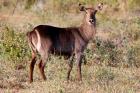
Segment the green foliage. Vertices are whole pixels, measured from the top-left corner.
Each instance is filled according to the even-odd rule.
[[[31,8],[32,5],[34,5],[36,0],[26,0],[26,4],[25,9],[27,9]]]
[[[123,60],[124,58],[124,64],[125,66],[134,67],[139,67],[140,65],[139,60],[140,62],[140,55],[139,57],[140,50],[139,46],[127,46],[125,50],[124,48],[124,55]]]
[[[112,71],[104,68],[100,68],[96,71],[95,76],[96,80],[99,82],[107,82],[112,81],[115,77],[114,73],[110,72]]]
[[[0,49],[0,58],[4,58],[2,59],[9,61],[18,62],[22,61],[27,60],[27,59],[29,55],[29,50],[27,44],[26,38],[25,37],[25,33],[16,32],[12,27],[6,26],[5,25],[4,31],[1,32],[2,36],[1,38]]]
[[[122,45],[115,45],[114,42],[108,41],[103,41],[100,39],[96,39],[96,50],[95,48],[96,52],[95,50],[96,55],[97,55],[99,56],[94,58],[99,60],[101,64],[106,65],[114,66],[118,66],[133,67],[133,66],[135,67],[139,67],[140,65],[139,61],[140,59],[140,50],[139,52],[140,48],[138,47],[139,45],[140,44],[136,45],[138,44],[134,45],[130,45],[129,42],[130,41],[122,40],[124,41],[120,44]]]
[[[140,0],[129,0],[128,4],[130,9],[136,8],[140,8]]]
[[[98,68],[96,72],[95,73],[95,80],[101,88],[103,88],[104,91],[108,91],[108,92],[113,90],[109,87],[112,87],[108,85],[112,84],[116,76],[117,75],[113,73],[111,69],[106,68],[102,67],[104,68]],[[112,93],[111,91],[110,93]]]
[[[118,60],[117,56],[118,52],[118,48],[117,50],[116,45],[114,45],[114,43],[110,41],[103,41],[97,38],[96,41],[96,53],[100,58],[101,63],[103,63],[107,65],[116,66],[119,60]]]

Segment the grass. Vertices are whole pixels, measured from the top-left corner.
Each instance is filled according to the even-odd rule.
[[[12,92],[16,91],[22,93],[39,92],[44,93],[52,93],[56,92],[63,93],[94,93],[92,92],[101,93],[134,93],[139,92],[139,77],[138,72],[139,70],[135,68],[118,68],[120,69],[117,68],[97,66],[92,66],[94,65],[88,66],[83,65],[83,81],[81,82],[77,82],[75,79],[75,74],[76,72],[74,68],[74,70],[71,78],[73,79],[68,83],[65,79],[66,73],[66,67],[65,63],[59,62],[59,64],[56,64],[48,63],[47,67],[45,70],[47,74],[47,81],[43,82],[45,81],[40,80],[38,73],[36,72],[39,72],[35,70],[36,74],[35,75],[35,82],[31,84],[30,85],[27,81],[26,82],[27,78],[26,70],[25,72],[21,71],[22,70],[9,74],[9,76],[14,76],[11,74],[18,74],[14,77],[10,77],[9,79],[3,80],[5,87],[1,89],[6,92]],[[59,65],[61,66],[57,68],[55,67]],[[64,68],[61,67],[63,64]],[[26,76],[23,77],[23,75],[26,75]]]
[[[128,0],[128,10],[125,15],[120,11],[118,3],[116,0],[111,0],[111,2],[107,0],[103,1],[109,6],[102,12],[97,14],[97,33],[96,37],[92,40],[85,51],[86,65],[82,64],[82,71],[83,81],[79,83],[76,79],[76,75],[77,75],[75,63],[74,62],[74,67],[71,73],[70,81],[68,82],[66,81],[67,67],[67,61],[63,57],[55,56],[50,56],[49,62],[47,64],[45,69],[45,73],[47,77],[47,81],[43,81],[40,76],[37,65],[37,63],[35,67],[34,77],[34,81],[31,85],[28,81],[29,65],[31,58],[30,50],[27,43],[26,32],[31,31],[36,25],[43,24],[47,24],[51,25],[64,27],[73,26],[79,26],[81,21],[83,17],[83,14],[79,12],[76,5],[78,1],[87,4],[94,1],[90,0],[85,1],[83,0],[74,1],[68,0],[65,3],[60,0],[56,1],[48,1],[47,5],[44,10],[39,11],[31,8],[33,4],[28,5],[24,5],[26,1],[22,2],[19,2],[19,4],[27,7],[29,7],[25,9],[18,6],[16,9],[15,14],[11,17],[11,12],[16,1],[12,0],[8,1],[6,5],[1,3],[0,4],[0,32],[1,30],[0,39],[0,93],[39,93],[37,92],[44,93],[140,93],[140,67],[140,47],[140,19],[138,11],[140,9],[138,5],[139,1],[135,0],[131,5],[132,0]],[[71,9],[70,5],[74,7],[74,9]],[[118,8],[118,11],[114,10],[114,8]],[[58,7],[53,7],[54,4]],[[111,6],[113,4],[116,6]],[[63,5],[61,8],[61,4]],[[58,11],[61,10],[61,12]]]

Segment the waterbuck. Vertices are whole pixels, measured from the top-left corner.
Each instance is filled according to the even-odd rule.
[[[44,68],[46,64],[47,59],[50,53],[53,54],[58,54],[63,56],[67,56],[69,59],[68,65],[67,80],[69,80],[70,74],[71,71],[73,66],[73,61],[71,61],[75,58],[77,66],[77,76],[78,80],[82,80],[81,71],[81,62],[83,54],[83,52],[85,49],[88,43],[96,33],[96,20],[95,16],[97,11],[102,9],[103,5],[101,2],[97,7],[84,7],[83,5],[79,4],[80,10],[85,12],[85,16],[84,17],[83,22],[80,27],[70,27],[64,28],[56,27],[48,25],[39,25],[35,27],[32,31],[27,33],[28,41],[32,51],[32,59],[30,65],[30,71],[29,76],[30,82],[33,82],[33,74],[34,66],[36,62],[36,57],[38,52],[39,55],[40,53],[41,59],[38,65],[39,67],[40,72],[43,79],[46,80],[46,77],[44,72]]]

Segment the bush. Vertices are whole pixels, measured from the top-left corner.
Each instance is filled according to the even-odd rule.
[[[13,29],[13,28],[9,26],[5,26],[2,32],[1,31],[2,36],[1,36],[0,51],[0,58],[4,58],[2,59],[15,62],[19,62],[22,61],[27,60],[28,56],[29,58],[29,53],[28,49],[29,51],[27,44],[26,38],[25,37],[25,33],[18,32]]]
[[[122,46],[115,45],[114,42],[108,41],[104,41],[100,39],[96,39],[96,48],[94,53],[98,56],[93,58],[99,60],[102,65],[116,66],[131,67],[138,67],[140,66],[139,59],[140,61],[140,57],[139,55],[140,51],[138,50],[140,50],[139,45],[134,44],[132,45],[128,44],[130,43],[128,42],[124,39],[122,43]]]
[[[101,62],[105,64],[106,65],[117,66],[118,62],[118,60],[117,56],[119,52],[116,45],[114,45],[114,43],[110,41],[102,41],[102,40],[97,38],[96,41],[96,54],[101,58],[99,58]]]
[[[109,84],[109,82],[113,80],[115,77],[114,73],[112,72],[111,71],[111,70],[103,68],[99,68],[96,72],[95,74],[95,78],[96,80],[101,86]]]

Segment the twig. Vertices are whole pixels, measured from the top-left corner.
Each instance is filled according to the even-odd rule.
[[[16,9],[18,2],[18,0],[17,0],[14,8],[12,12],[12,17]]]

